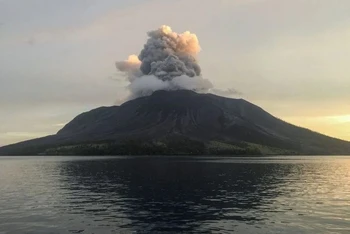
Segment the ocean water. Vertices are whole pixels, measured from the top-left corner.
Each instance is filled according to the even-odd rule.
[[[301,157],[231,158],[183,157],[0,157],[0,233],[96,233],[228,233],[350,233],[350,157]]]

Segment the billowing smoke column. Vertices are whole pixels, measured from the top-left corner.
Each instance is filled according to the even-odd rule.
[[[129,56],[128,60],[115,63],[118,70],[125,73],[130,83],[128,87],[131,93],[131,98],[146,96],[157,90],[175,90],[182,89],[191,90],[199,92],[206,92],[213,87],[210,81],[201,77],[201,68],[197,62],[196,57],[200,50],[200,46],[197,36],[187,31],[181,34],[174,33],[169,26],[162,26],[157,30],[148,32],[149,38],[139,56],[133,55]]]

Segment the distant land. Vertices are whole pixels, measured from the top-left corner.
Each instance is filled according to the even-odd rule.
[[[57,134],[6,146],[0,148],[0,155],[350,155],[350,142],[326,136],[304,128],[298,127],[278,119],[257,106],[242,99],[234,99],[208,94],[201,94],[186,90],[176,91],[156,91],[152,95],[131,100],[119,106],[101,107],[79,115],[60,130]]]

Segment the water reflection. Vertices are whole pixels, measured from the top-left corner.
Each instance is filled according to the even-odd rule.
[[[56,157],[12,157],[0,159],[0,233],[44,233],[189,233],[252,233],[256,234],[269,233],[350,233],[350,157],[283,157],[243,159],[222,158],[213,160],[194,158],[114,158]]]
[[[209,162],[190,160],[151,158],[132,158],[130,159],[112,159],[85,161],[70,161],[62,162],[60,168],[62,188],[66,191],[62,199],[68,202],[63,211],[72,214],[82,214],[92,216],[99,225],[114,226],[117,231],[156,232],[206,232],[211,233],[217,231],[221,233],[226,230],[232,233],[240,224],[261,226],[270,220],[268,215],[261,215],[264,210],[268,212],[285,212],[284,208],[272,209],[277,197],[283,192],[282,188],[295,168],[294,164],[264,164],[260,163],[254,164]]]

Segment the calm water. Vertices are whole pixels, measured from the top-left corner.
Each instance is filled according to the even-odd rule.
[[[350,157],[283,157],[257,158],[168,158],[157,157],[149,158],[141,157],[131,158],[119,157],[115,158],[43,157],[2,157],[0,161],[0,233],[144,233],[310,233],[350,233]]]

